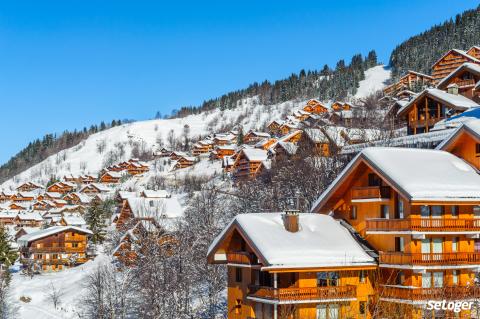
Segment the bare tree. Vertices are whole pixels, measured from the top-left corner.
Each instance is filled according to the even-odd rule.
[[[53,305],[56,310],[60,305],[62,301],[63,292],[61,288],[57,288],[53,283],[54,282],[50,282],[49,286],[49,290],[47,293],[47,298]]]

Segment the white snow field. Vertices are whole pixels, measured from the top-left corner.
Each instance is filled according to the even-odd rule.
[[[375,91],[380,90],[385,87],[386,82],[391,76],[391,70],[384,65],[380,65],[369,69],[365,71],[365,79],[359,82],[359,87],[354,97],[354,98],[358,99],[363,98]]]

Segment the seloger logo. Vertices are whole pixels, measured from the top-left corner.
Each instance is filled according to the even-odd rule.
[[[455,301],[457,302],[451,301],[448,302],[445,300],[441,301],[428,301],[427,304],[426,309],[429,310],[449,310],[458,313],[462,310],[469,310],[472,308],[473,302],[459,301]]]

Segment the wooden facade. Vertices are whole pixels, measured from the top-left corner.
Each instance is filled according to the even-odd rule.
[[[122,176],[119,172],[107,172],[101,176],[99,181],[101,182],[99,183],[110,184],[117,184],[119,183]]]
[[[263,161],[267,159],[267,152],[262,150],[257,150],[265,152],[261,157],[257,157],[253,158],[249,157],[248,153],[252,151],[247,149],[248,150],[243,149],[239,153],[234,162],[232,166],[233,177],[236,179],[247,179],[256,177],[257,175],[261,173],[263,165]]]
[[[479,288],[469,287],[475,277],[476,267],[480,266],[480,245],[473,233],[480,234],[480,202],[471,201],[413,202],[406,198],[404,194],[398,191],[396,181],[378,171],[373,164],[360,158],[355,161],[349,170],[315,209],[315,212],[326,213],[333,210],[335,218],[346,220],[379,254],[379,279],[380,288],[376,291],[383,308],[401,310],[405,318],[423,318],[422,306],[429,300],[468,300],[479,297]],[[419,305],[410,309],[403,306],[415,303]],[[471,315],[467,312],[462,311],[463,316]]]
[[[315,114],[320,115],[318,114],[323,114],[328,112],[328,108],[324,105],[318,101],[314,99],[312,99],[307,102],[307,103],[303,108],[304,111]]]
[[[57,182],[47,187],[47,192],[58,193],[65,194],[74,191],[76,185],[68,182]]]
[[[179,157],[175,165],[175,169],[180,169],[190,167],[194,165],[196,161],[196,159],[195,157],[187,156],[182,156],[180,157]]]
[[[464,96],[479,103],[480,101],[480,92],[476,91],[475,88],[476,84],[480,82],[480,64],[465,63],[450,74],[446,77],[438,84],[437,88],[446,91]]]
[[[53,228],[59,231],[52,231],[44,230],[25,235],[19,238],[19,242],[23,245],[20,249],[21,256],[20,260],[24,267],[31,267],[35,270],[47,271],[54,270],[54,271],[82,264],[88,260],[87,251],[88,236],[92,233],[90,231],[80,229],[76,227],[62,227],[58,226]],[[41,232],[45,233],[45,236],[31,237]]]
[[[432,76],[413,71],[408,71],[405,75],[401,77],[398,81],[384,88],[383,91],[385,95],[395,96],[401,98],[405,96],[399,95],[401,92],[410,91],[417,92],[427,87],[434,85],[434,79]]]
[[[478,59],[468,54],[465,51],[453,49],[448,52],[432,65],[432,73],[431,75],[433,79],[435,84],[447,76],[463,64],[467,62],[476,63],[480,63]],[[474,51],[469,51],[467,51],[475,55]]]

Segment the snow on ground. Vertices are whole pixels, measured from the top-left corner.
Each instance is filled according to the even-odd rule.
[[[78,318],[79,307],[82,303],[82,297],[85,292],[84,284],[86,276],[91,272],[99,265],[109,262],[109,258],[104,255],[99,255],[95,259],[80,266],[62,271],[42,274],[34,276],[33,278],[23,275],[19,272],[13,274],[10,287],[13,306],[17,309],[16,318],[52,319],[59,318],[65,319],[74,318]],[[61,304],[56,310],[51,302],[47,296],[51,290],[51,285],[61,290]],[[21,296],[31,298],[31,302],[25,303],[20,300]]]
[[[384,65],[380,65],[369,69],[365,71],[365,80],[360,81],[358,90],[354,97],[358,99],[363,98],[374,92],[382,89],[386,86],[386,82],[391,76],[391,70]]]

